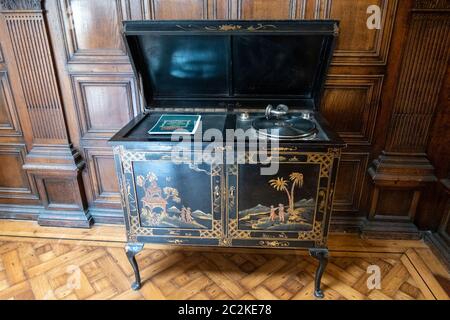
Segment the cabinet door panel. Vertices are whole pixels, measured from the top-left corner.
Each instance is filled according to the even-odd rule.
[[[121,155],[124,180],[125,184],[123,187],[127,196],[125,200],[129,202],[129,206],[125,206],[128,216],[130,235],[131,241],[137,241],[161,243],[217,245],[223,234],[222,209],[222,196],[223,166],[209,163],[194,164],[190,163],[176,163],[172,161],[169,153],[157,153],[132,151],[124,150]]]
[[[233,245],[237,246],[300,247],[320,245],[325,237],[326,225],[328,221],[329,208],[328,201],[331,201],[330,187],[335,165],[335,157],[330,153],[299,154],[281,155],[279,168],[277,174],[261,175],[261,169],[265,165],[257,164],[239,164],[228,167],[228,205],[229,209],[228,226],[228,235]]]

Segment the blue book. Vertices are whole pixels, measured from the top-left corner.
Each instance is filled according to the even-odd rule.
[[[195,133],[200,123],[201,115],[182,115],[178,114],[174,115],[164,114],[159,118],[157,122],[148,132],[148,134],[155,135],[159,135],[163,134],[165,135],[174,133],[179,134],[184,134],[191,135]]]

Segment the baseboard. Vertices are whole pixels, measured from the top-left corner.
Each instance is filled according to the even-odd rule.
[[[13,205],[5,204],[0,204],[0,219],[24,220],[30,220],[37,221],[39,216],[40,211],[44,208],[40,206]]]
[[[450,246],[440,234],[436,232],[425,232],[424,234],[424,238],[426,242],[430,247],[431,249],[445,265],[449,271],[450,269]]]
[[[360,233],[361,227],[365,222],[366,221],[365,217],[340,216],[335,215],[331,217],[330,230],[331,232],[342,233]]]
[[[361,229],[361,234],[363,238],[382,239],[410,240],[417,240],[422,239],[422,233],[413,223],[409,222],[378,221],[372,221],[368,220],[364,224]]]
[[[124,218],[123,211],[121,210],[105,209],[93,208],[89,208],[89,211],[94,220],[94,223],[99,224],[107,224],[120,225],[124,225]]]

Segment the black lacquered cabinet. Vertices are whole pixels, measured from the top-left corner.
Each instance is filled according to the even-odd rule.
[[[345,145],[319,113],[320,100],[338,29],[336,21],[243,21],[238,22],[224,21],[132,21],[124,23],[125,40],[146,111],[131,121],[111,139],[120,187],[128,241],[126,252],[135,272],[136,280],[132,287],[138,290],[142,285],[135,256],[146,243],[186,246],[241,247],[291,249],[308,249],[320,262],[316,275],[315,295],[321,298],[320,281],[327,262],[327,239],[335,185],[341,150]],[[168,135],[153,135],[147,134],[161,116],[169,113],[173,115],[201,115],[201,127],[188,141]],[[229,130],[245,132],[244,138],[228,136]],[[207,135],[212,129],[218,136]],[[267,172],[274,165],[278,169]],[[261,152],[268,157],[261,159]]]
[[[277,158],[279,165],[278,173],[271,175],[261,175],[261,169],[268,165],[259,163],[255,153],[253,163],[237,164],[218,164],[206,160],[199,164],[185,159],[177,163],[172,158],[171,147],[161,148],[137,149],[120,146],[114,147],[114,151],[126,220],[128,241],[133,242],[170,243],[175,244],[215,246],[299,248],[325,247],[326,243],[328,222],[330,214],[337,168],[339,161],[339,148],[330,148],[324,151],[299,152],[280,152]],[[254,155],[246,153],[247,158]],[[295,146],[288,150],[297,150]]]

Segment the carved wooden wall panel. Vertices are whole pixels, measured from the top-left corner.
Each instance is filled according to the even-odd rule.
[[[134,80],[130,77],[102,75],[97,76],[87,75],[85,76],[73,75],[73,86],[76,96],[76,104],[81,126],[82,138],[98,138],[109,139],[119,129],[133,118],[138,112],[136,92],[134,85]]]
[[[147,19],[147,15],[146,12],[148,12],[148,2],[146,7],[146,1],[134,0],[122,0],[121,3],[122,7],[122,11],[124,19],[129,20],[143,20]]]
[[[334,62],[335,65],[385,65],[387,60],[395,14],[397,7],[397,0],[364,0],[360,1],[344,0],[333,0],[329,6],[329,12],[324,16],[327,18],[337,19],[341,21],[340,26],[341,30]],[[381,29],[368,29],[366,22],[368,18],[367,8],[372,5],[377,5],[381,10]]]
[[[150,0],[151,15],[151,19],[162,19],[160,20],[169,19],[177,19],[181,20],[188,19],[204,19],[208,18],[208,0],[193,0],[188,3],[188,2],[181,0]]]
[[[122,11],[122,5],[120,0],[99,0],[95,1],[87,0],[58,0],[60,9],[61,18],[64,24],[65,32],[64,34],[67,54],[69,62],[76,63],[86,63],[90,62],[99,63],[113,62],[120,63],[127,63],[128,61],[122,39],[120,34],[121,30],[121,23],[124,17]]]
[[[63,206],[61,207],[69,206],[76,201],[74,195],[70,190],[74,187],[72,183],[68,183],[59,179],[48,178],[48,179],[43,180],[43,183],[47,197],[48,205],[55,206]]]
[[[342,153],[341,162],[338,174],[338,177],[334,202],[334,211],[339,214],[351,212],[358,213],[360,210],[360,206],[364,182],[365,181],[369,157],[369,153]]]
[[[51,140],[55,143],[64,143],[67,139],[62,112],[62,108],[58,91],[58,86],[54,77],[54,70],[49,48],[43,44],[48,42],[42,15],[31,12],[27,13],[4,13],[6,24],[11,40],[13,50],[17,59],[16,60],[20,73],[20,78],[32,127],[34,143],[45,143]]]
[[[394,104],[395,108],[391,125],[391,133],[387,145],[387,151],[404,152],[425,152],[429,138],[429,131],[434,115],[440,91],[445,74],[449,56],[450,36],[450,20],[447,13],[435,14],[431,19],[428,13],[414,15],[405,57],[403,63],[405,67],[399,76],[399,83]]]
[[[414,1],[409,21],[409,28],[403,45],[404,49],[401,59],[396,86],[392,88],[392,112],[386,136],[384,150],[369,168],[373,189],[370,208],[369,220],[363,230],[366,234],[378,236],[385,234],[403,234],[414,239],[421,236],[418,226],[422,228],[432,228],[435,212],[429,213],[429,217],[423,216],[430,210],[425,208],[434,205],[426,195],[435,189],[438,179],[433,165],[425,152],[429,144],[431,124],[435,118],[440,94],[447,71],[450,54],[450,18],[448,1]],[[441,142],[447,140],[448,132],[439,138]]]
[[[92,196],[91,201],[95,203],[99,207],[103,207],[108,208],[115,205],[115,209],[120,209],[120,195],[118,185],[117,176],[110,173],[114,171],[114,163],[112,155],[112,151],[108,148],[99,149],[97,148],[86,148],[85,153],[88,163],[88,176],[90,180],[92,189],[90,193],[88,194]]]
[[[26,151],[24,145],[0,145],[0,160],[2,164],[0,167],[0,203],[10,203],[9,199],[35,200],[37,199],[36,190],[34,182],[26,173],[22,168],[22,167],[25,162]]]
[[[322,105],[322,111],[334,129],[338,131],[342,138],[350,145],[371,145],[380,101],[383,76],[379,75],[374,76],[370,75],[331,75],[328,79]]]
[[[20,121],[24,129],[27,149],[21,168],[27,176],[31,178],[31,185],[36,184],[37,197],[33,196],[39,206],[37,211],[39,223],[46,225],[60,225],[89,227],[92,220],[86,210],[81,182],[81,173],[84,163],[80,157],[78,151],[74,149],[69,135],[61,97],[60,85],[57,79],[53,53],[49,36],[46,18],[42,10],[41,1],[0,1],[2,38],[2,47],[7,51],[12,63],[8,65],[8,73],[14,77],[14,94],[19,102],[18,108]],[[63,197],[65,206],[61,207],[51,205],[47,199]],[[45,182],[50,179],[55,183],[59,184],[61,188],[46,188]],[[63,194],[58,190],[67,190]]]
[[[276,0],[268,2],[263,0],[239,0],[238,19],[286,19],[288,18],[293,19],[297,19],[297,9],[296,7],[297,1],[287,0]]]
[[[444,179],[439,182],[438,193],[441,196],[437,198],[436,204],[433,209],[437,211],[442,213],[441,219],[438,227],[436,232],[427,235],[427,239],[432,243],[434,248],[440,253],[446,263],[447,267],[450,267],[450,179]]]
[[[21,136],[21,130],[17,115],[16,107],[12,93],[8,76],[7,71],[0,71],[0,136]]]
[[[15,214],[11,208],[19,204],[26,205],[34,205],[38,203],[37,193],[35,184],[33,180],[22,168],[27,152],[18,113],[18,106],[16,102],[8,65],[4,50],[5,46],[4,33],[0,32],[0,164],[0,209],[5,217],[10,217],[14,218]],[[27,214],[20,217],[22,218],[37,217],[28,210]]]

